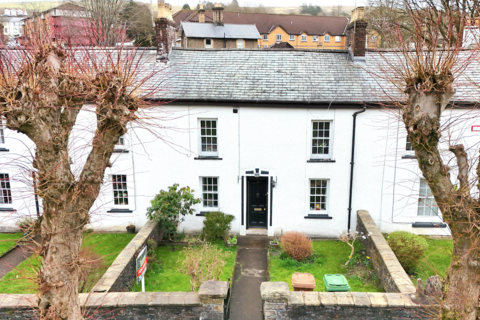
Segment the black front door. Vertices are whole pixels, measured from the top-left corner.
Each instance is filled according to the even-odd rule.
[[[267,228],[267,215],[268,185],[268,178],[264,177],[261,178],[249,177],[247,181],[247,192],[248,224],[248,228]]]

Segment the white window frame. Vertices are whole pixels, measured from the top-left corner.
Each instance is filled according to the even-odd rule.
[[[265,48],[269,48],[269,46],[267,45],[262,46]]]
[[[341,42],[341,36],[335,36],[335,42],[337,43]]]
[[[417,211],[417,216],[430,217],[440,216],[439,213],[439,209],[428,185],[428,184],[424,178],[420,178],[419,187],[419,193]]]
[[[263,34],[263,39],[261,40],[265,41],[268,41],[268,34]]]
[[[282,39],[282,35],[280,34],[276,34],[276,39],[277,43],[279,40],[281,43]]]
[[[301,35],[301,42],[307,42],[308,38],[307,35]]]
[[[414,150],[409,141],[408,136],[407,136],[405,140],[406,144],[405,142],[405,151],[409,153],[412,152],[414,152]]]
[[[330,42],[330,35],[324,35],[324,42]]]
[[[128,175],[123,173],[116,173],[110,175],[110,180],[112,184],[112,196],[113,202],[112,200],[113,207],[118,208],[128,208],[131,202],[128,185],[129,181]],[[117,177],[125,177],[125,181],[120,181],[120,182],[125,184],[125,189],[122,188],[120,189],[115,186],[114,178]],[[115,203],[115,192],[126,192],[126,198],[124,194],[123,193],[121,197],[116,197],[119,199],[126,199],[128,203]]]
[[[2,173],[4,172],[0,173],[0,206],[8,205],[12,205],[13,201],[11,183],[10,177],[8,173]],[[4,201],[6,197],[7,201]]]
[[[242,39],[237,39],[237,48],[243,48],[245,47],[244,42],[244,40]]]
[[[318,35],[314,35],[312,38],[313,42],[318,42]]]
[[[199,118],[198,121],[198,139],[199,151],[199,155],[205,157],[218,157],[219,153],[218,124],[218,119],[216,118]],[[203,137],[208,138],[216,138],[216,151],[203,151],[202,148],[202,139]],[[215,121],[215,134],[214,136],[212,131],[209,135],[206,131],[204,135],[202,135],[202,121]],[[208,130],[207,126],[205,129]],[[212,140],[212,144],[213,146],[213,142]]]
[[[332,159],[333,141],[333,121],[331,120],[316,119],[311,121],[310,128],[310,153],[311,159]],[[318,139],[323,138],[322,140],[328,140],[328,153],[323,154],[314,153],[314,148],[323,148],[323,146],[314,145],[314,139]],[[320,123],[329,123],[328,133],[328,137],[323,137],[319,136],[320,130],[323,134],[325,131],[325,129],[318,129],[320,128],[314,129],[315,123]],[[315,129],[318,132],[314,132]]]
[[[213,211],[215,211],[219,209],[219,177],[217,176],[204,176],[200,177],[200,186],[202,203],[201,206],[202,209],[207,209]],[[205,199],[206,198],[204,197],[209,194],[216,195],[216,200],[214,196],[213,195],[211,200]],[[217,203],[215,207],[214,203],[212,206],[205,205],[209,202],[215,202],[216,201]],[[208,190],[208,188],[210,185],[208,179],[212,179],[212,183],[211,184],[212,190]],[[204,179],[207,179],[207,183],[205,186],[204,182]],[[216,185],[213,180],[213,179],[216,179]],[[215,186],[216,186],[216,190],[213,190]],[[205,188],[206,190],[204,190],[204,186]]]
[[[125,135],[121,135],[119,139],[115,145],[115,147],[125,148],[126,144],[126,137]]]
[[[205,41],[205,48],[213,48],[213,40],[209,38],[206,38]],[[208,44],[207,46],[207,40],[211,41],[210,42],[209,46]]]
[[[329,211],[330,189],[331,188],[330,183],[330,179],[324,178],[309,178],[308,181],[308,215],[328,215]],[[312,195],[312,188],[313,188],[316,193],[319,189],[321,193],[322,186],[318,187],[316,181],[320,181],[325,182],[325,194],[318,194]],[[321,196],[325,197],[324,207],[322,210],[321,204]],[[315,207],[312,209],[311,204],[312,206],[312,197],[315,197],[314,202]],[[312,181],[315,181],[315,187],[312,187]],[[317,200],[320,200],[318,203],[317,204]],[[317,199],[318,196],[320,199]]]
[[[289,35],[289,41],[295,41],[295,35]]]

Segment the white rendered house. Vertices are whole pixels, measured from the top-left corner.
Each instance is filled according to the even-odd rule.
[[[218,210],[234,215],[232,232],[244,235],[255,229],[263,229],[270,237],[289,230],[302,231],[317,237],[336,237],[343,230],[356,227],[356,210],[367,210],[383,232],[403,230],[421,234],[448,235],[449,231],[421,175],[417,162],[406,140],[406,132],[396,109],[384,109],[379,102],[381,95],[379,84],[367,70],[374,67],[378,60],[374,53],[367,53],[365,61],[358,64],[347,51],[330,52],[277,50],[215,50],[174,48],[167,62],[153,62],[157,53],[153,51],[144,58],[165,69],[158,73],[158,81],[163,80],[162,88],[155,98],[159,102],[169,102],[158,106],[158,119],[150,131],[135,125],[120,141],[112,158],[113,167],[107,170],[103,189],[92,210],[91,225],[97,230],[123,231],[129,222],[141,227],[146,221],[146,211],[157,192],[177,183],[181,186],[190,186],[203,201],[196,207],[196,215],[186,217],[180,228],[188,232],[199,232],[203,226],[204,212]],[[0,232],[15,229],[15,220],[26,215],[36,216],[41,211],[41,200],[35,200],[31,176],[32,143],[22,135],[3,129],[0,133]],[[462,107],[449,107],[443,112],[445,151],[449,144],[464,143],[472,159],[477,155],[480,132],[476,131],[479,113],[469,102],[477,94],[458,85],[454,101],[462,103]],[[79,171],[87,154],[95,126],[91,113],[83,110],[71,138],[73,169]],[[447,151],[442,154],[447,164],[454,156]],[[452,180],[456,177],[452,167]]]

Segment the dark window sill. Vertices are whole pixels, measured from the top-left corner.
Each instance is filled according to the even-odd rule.
[[[412,224],[413,229],[414,228],[445,228],[448,226],[444,223],[424,222],[416,222]]]
[[[222,160],[224,159],[217,157],[213,157],[213,156],[211,157],[195,157],[194,160]]]
[[[201,212],[195,215],[198,216],[203,216],[204,217],[205,216],[207,212]]]
[[[405,155],[400,158],[404,159],[415,159],[416,158],[415,155]]]
[[[9,150],[9,149],[1,147],[0,148],[0,152],[8,152]]]
[[[125,149],[115,149],[114,148],[113,153],[129,153],[129,151]]]
[[[12,212],[17,211],[16,209],[12,208],[10,208],[0,207],[0,212]]]
[[[310,159],[306,161],[308,162],[306,163],[335,163],[336,161],[337,160],[329,159]]]
[[[129,209],[112,209],[106,212],[110,213],[133,213],[133,211]]]
[[[332,219],[332,217],[327,214],[310,214],[306,216],[305,215],[304,219]]]

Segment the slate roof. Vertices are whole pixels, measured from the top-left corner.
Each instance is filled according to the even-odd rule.
[[[260,39],[260,35],[255,25],[227,24],[220,26],[209,23],[208,24],[204,23],[196,23],[182,22],[181,25],[183,30],[185,34],[188,38],[210,38],[243,39]]]
[[[266,14],[258,13],[246,13],[224,12],[224,24],[255,24],[260,34],[268,34],[278,26],[280,26],[288,33],[292,35],[299,35],[303,32],[310,35],[322,35],[327,33],[333,36],[337,36],[344,35],[349,20],[345,17],[317,16],[299,15]],[[182,10],[174,14],[173,18],[177,27],[180,25],[181,21],[190,22],[198,22],[198,13],[194,10]],[[205,11],[205,23],[213,23],[213,11]]]
[[[191,101],[267,103],[316,104],[346,104],[370,102],[386,102],[405,98],[404,94],[385,78],[385,59],[377,53],[368,52],[364,66],[354,65],[347,51],[340,50],[336,51],[302,50],[208,49],[174,48],[170,56],[167,68],[157,73],[157,78],[151,80],[157,85],[161,78],[161,91],[153,97],[158,99]],[[456,92],[453,101],[476,102],[480,96],[478,87],[471,85],[472,81],[479,83],[478,64],[472,67],[455,82]],[[387,60],[400,59],[396,53],[383,53]]]

